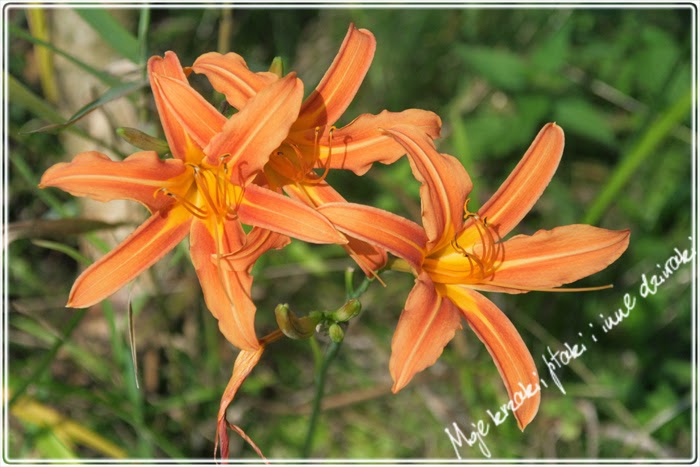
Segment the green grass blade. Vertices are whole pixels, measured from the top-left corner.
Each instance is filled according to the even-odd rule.
[[[150,10],[147,6],[140,10],[138,29],[138,35],[137,39],[139,48],[140,63],[143,67],[143,77],[146,78],[146,69],[145,65],[148,59],[148,41],[147,43],[150,20]]]
[[[86,370],[93,376],[103,382],[112,382],[112,376],[108,366],[106,366],[99,356],[87,351],[68,340],[64,345],[65,350],[76,363]],[[13,329],[15,328],[37,339],[47,346],[55,344],[56,340],[61,338],[56,330],[47,328],[46,325],[24,316],[15,316],[12,323]],[[67,309],[66,313],[71,313]]]
[[[49,366],[54,360],[56,355],[63,345],[70,337],[73,332],[85,316],[87,309],[80,309],[73,313],[67,325],[64,329],[61,336],[43,357],[36,366],[32,372],[30,372],[30,376],[18,384],[8,403],[8,407],[12,407],[25,392],[31,384],[37,382],[43,373],[47,370]]]
[[[137,38],[124,28],[107,10],[95,8],[77,8],[74,11],[95,30],[100,37],[113,49],[121,55],[136,64],[140,63],[139,44]]]
[[[33,244],[40,247],[53,250],[58,251],[65,254],[80,263],[85,265],[89,265],[91,261],[75,249],[69,246],[62,243],[44,240],[32,240]]]
[[[690,91],[678,100],[669,108],[660,114],[651,124],[647,130],[627,154],[611,175],[606,185],[592,204],[583,220],[583,224],[596,224],[623,187],[630,181],[638,167],[656,150],[659,145],[672,131],[676,126],[689,116],[692,103],[692,92]]]
[[[26,108],[35,115],[51,123],[59,124],[63,122],[64,118],[49,104],[30,90],[13,76],[8,74],[7,76],[8,84],[8,94],[10,99],[13,104],[19,104]]]
[[[146,81],[137,81],[120,84],[107,91],[98,98],[87,104],[80,109],[66,121],[62,123],[49,125],[35,130],[27,131],[27,133],[58,131],[69,127],[94,110],[116,99],[123,97],[146,86],[149,83]]]
[[[32,114],[41,119],[53,124],[61,124],[65,122],[65,118],[52,106],[21,83],[13,76],[8,74],[7,77],[9,99],[13,106],[17,105],[28,110]],[[81,137],[111,150],[116,154],[123,156],[122,152],[112,144],[98,139],[87,133],[83,130],[75,126],[70,126],[67,130]],[[18,133],[26,133],[30,130],[24,130],[24,126]],[[11,138],[16,138],[15,134],[11,133]]]

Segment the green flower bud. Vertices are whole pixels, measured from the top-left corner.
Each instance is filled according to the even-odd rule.
[[[284,71],[284,67],[282,57],[277,56],[273,60],[268,71],[275,74],[281,78],[282,76],[283,78]]]
[[[313,335],[320,318],[315,316],[297,317],[289,308],[288,304],[279,304],[275,309],[275,315],[277,323],[281,331],[288,337],[295,340],[302,339],[307,339]]]
[[[169,152],[169,146],[165,141],[151,136],[137,129],[126,127],[121,127],[116,130],[118,135],[128,143],[140,149],[147,150],[151,150],[161,154]]]
[[[350,299],[341,307],[337,310],[330,314],[331,321],[339,322],[346,322],[359,314],[361,310],[361,302],[357,299]]]
[[[344,336],[344,332],[342,328],[339,324],[335,323],[334,323],[328,328],[328,332],[330,337],[332,341],[336,343],[340,343],[343,340]]]

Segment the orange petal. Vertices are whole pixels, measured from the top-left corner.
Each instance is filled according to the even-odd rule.
[[[256,226],[312,243],[344,244],[348,241],[340,234],[326,218],[315,210],[297,201],[267,189],[254,185],[248,185],[245,189],[242,202],[238,210],[238,214],[242,222],[249,225]]]
[[[421,196],[423,225],[429,238],[428,249],[438,249],[451,241],[463,222],[464,203],[472,188],[471,178],[458,159],[446,154],[438,154],[431,138],[414,127],[404,126],[399,126],[386,131],[392,136],[404,147],[408,154],[412,170],[415,177],[421,184]]]
[[[503,243],[504,251],[504,260],[495,273],[485,284],[492,283],[514,289],[532,289],[557,287],[581,279],[604,269],[618,258],[628,247],[630,230],[615,231],[593,227],[588,225],[570,225],[556,228],[548,231],[540,230],[531,236],[523,235],[516,236]]]
[[[461,328],[461,320],[460,313],[452,303],[438,295],[432,282],[424,272],[416,279],[416,283],[409,295],[392,340],[392,351],[390,361],[390,370],[394,383],[392,390],[395,394],[409,383],[415,374],[434,364],[442,353],[445,346],[454,336],[456,330]]]
[[[254,326],[256,308],[250,296],[253,279],[248,270],[235,271],[227,267],[223,256],[237,251],[241,248],[244,235],[237,221],[232,221],[208,227],[203,221],[195,220],[192,225],[190,239],[190,248],[193,264],[200,282],[208,309],[219,322],[219,328],[229,342],[240,349],[249,350],[256,350],[259,346]]]
[[[328,70],[316,88],[304,102],[300,112],[300,118],[294,125],[294,130],[301,130],[334,124],[348,107],[358,90],[371,64],[376,47],[376,42],[372,33],[364,29],[358,29],[351,24],[338,53]]]
[[[244,108],[229,119],[220,134],[213,138],[204,151],[212,164],[218,164],[221,156],[230,155],[227,161],[232,166],[233,177],[238,177],[238,182],[241,183],[264,166],[271,152],[278,147],[287,136],[290,127],[297,117],[303,93],[303,85],[293,72],[267,87],[250,100]]]
[[[159,189],[169,185],[170,181],[185,172],[185,168],[180,160],[160,160],[154,151],[140,152],[133,154],[122,161],[113,161],[104,154],[94,151],[79,153],[70,163],[55,164],[42,175],[39,187],[57,187],[76,196],[87,196],[93,199],[104,202],[119,199],[128,199],[138,201],[153,212],[172,203],[172,199],[166,196],[153,196]]]
[[[291,239],[287,236],[258,227],[253,227],[245,237],[244,245],[238,250],[226,255],[225,261],[222,261],[222,266],[231,270],[238,271],[250,271],[256,261],[262,254],[271,249],[280,249],[289,244]]]
[[[352,203],[330,203],[320,206],[317,210],[329,219],[336,228],[352,237],[362,240],[378,247],[406,260],[416,272],[420,271],[425,252],[425,244],[427,240],[423,229],[416,224],[406,219],[386,211],[371,207]]]
[[[74,284],[69,296],[67,307],[84,308],[93,305],[115,292],[142,272],[160,259],[180,242],[188,234],[190,223],[190,216],[188,212],[180,207],[164,212],[159,212],[153,215],[122,242],[110,252],[92,265],[81,274]]]
[[[285,185],[285,191],[289,196],[298,200],[312,207],[316,207],[333,202],[347,202],[333,187],[322,181],[314,184],[304,184],[300,183]],[[384,267],[387,261],[387,255],[385,251],[374,246],[368,243],[352,237],[347,237],[348,243],[342,246],[346,251],[360,267],[367,276],[372,276],[374,272]]]
[[[206,75],[215,90],[223,94],[231,105],[238,110],[242,109],[250,98],[265,87],[278,79],[275,74],[266,72],[260,73],[255,73],[250,70],[241,56],[232,52],[223,55],[216,52],[209,52],[198,57],[192,66],[193,71]]]
[[[198,93],[191,88],[183,71],[177,56],[172,52],[166,52],[165,57],[151,57],[148,63],[149,76],[154,96],[165,134],[174,157],[199,164],[201,157],[198,150],[206,146],[214,135],[220,132],[227,119],[221,114]]]
[[[232,402],[239,388],[258,363],[264,350],[264,346],[261,346],[253,351],[240,351],[234,364],[232,375],[223,394],[220,402],[220,406],[217,418],[217,432],[216,447],[221,441],[221,457],[226,460],[229,454],[226,415],[226,410]],[[256,451],[260,456],[264,459],[259,449],[238,427],[232,426]]]
[[[482,218],[487,218],[489,224],[493,227],[500,238],[505,237],[522,219],[530,210],[539,198],[549,183],[558,166],[564,147],[564,134],[561,128],[553,123],[544,126],[534,140],[522,159],[498,190],[478,212]],[[459,242],[467,245],[475,242],[479,237],[475,228],[467,228],[468,238],[460,237]]]
[[[521,431],[530,423],[537,413],[540,401],[539,379],[534,361],[518,332],[504,313],[484,296],[465,287],[449,285],[439,285],[438,293],[445,295],[459,308],[470,326],[487,348],[495,363],[515,408],[514,413]],[[529,385],[530,391],[526,391]]]
[[[290,139],[303,150],[319,154],[320,165],[325,165],[328,157],[330,157],[330,168],[351,170],[358,175],[364,175],[375,161],[390,165],[406,153],[405,149],[381,130],[400,125],[414,126],[416,131],[427,134],[433,139],[440,136],[441,119],[432,112],[415,109],[409,109],[399,113],[383,111],[377,115],[364,114],[358,117],[354,121],[342,128],[334,130],[330,146],[328,140],[329,129],[319,136],[317,143],[314,129],[290,134]]]

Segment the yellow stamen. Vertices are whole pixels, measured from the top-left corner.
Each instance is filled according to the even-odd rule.
[[[180,196],[164,187],[156,191],[156,193],[162,193],[174,199],[175,199],[176,203],[180,204],[193,215],[201,219],[205,219],[207,216],[207,212],[190,202],[185,198]]]
[[[472,283],[481,282],[489,277],[493,276],[503,258],[504,252],[504,248],[497,233],[488,223],[486,218],[482,218],[476,213],[469,211],[468,206],[470,198],[467,198],[464,203],[464,212],[463,219],[466,220],[472,219],[479,238],[478,242],[471,246],[471,251],[469,251],[459,243],[458,234],[456,234],[450,243],[452,249],[460,254],[468,260],[469,264],[468,279],[462,279]],[[482,248],[480,255],[474,251],[479,244]]]
[[[220,158],[220,163],[215,167],[209,167],[205,161],[200,165],[189,163],[184,164],[191,169],[190,176],[177,183],[177,188],[162,187],[155,191],[154,196],[162,193],[174,199],[176,203],[181,205],[194,216],[200,219],[214,218],[219,221],[236,219],[238,209],[243,199],[243,190],[231,183],[229,165],[224,161],[231,155],[225,155]]]

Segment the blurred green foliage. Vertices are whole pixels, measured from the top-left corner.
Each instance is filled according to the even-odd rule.
[[[642,274],[653,275],[676,248],[691,248],[691,108],[691,8],[469,8],[241,9],[158,8],[128,11],[118,22],[108,10],[84,9],[74,21],[87,21],[119,55],[143,67],[142,50],[151,55],[174,49],[184,65],[221,44],[242,55],[253,70],[265,70],[276,55],[284,58],[286,70],[297,70],[309,94],[333,59],[350,22],[374,32],[378,43],[374,64],[342,124],[360,114],[417,107],[435,111],[444,119],[440,150],[458,156],[474,179],[474,203],[482,203],[499,187],[544,122],[555,121],[566,131],[567,143],[562,163],[549,188],[515,233],[526,233],[582,221],[623,163],[629,165],[609,199],[599,203],[598,227],[632,230],[630,249],[612,266],[577,286],[614,285],[615,289],[586,293],[489,296],[510,316],[532,352],[543,378],[548,373],[539,355],[568,343],[585,342],[589,351],[558,374],[567,394],[552,386],[544,390],[540,413],[522,434],[512,419],[490,431],[486,440],[494,458],[690,458],[692,445],[692,346],[691,265],[685,265],[653,296],[638,300],[632,315],[607,335],[600,331],[601,318],[622,307],[624,293],[637,294]],[[124,305],[107,301],[82,316],[63,308],[70,286],[82,266],[76,262],[85,235],[60,235],[63,249],[49,248],[26,235],[9,245],[9,387],[58,412],[103,440],[120,445],[128,457],[211,458],[219,398],[229,378],[236,350],[226,343],[206,308],[183,244],[150,271],[151,293],[132,296],[141,387],[135,386]],[[465,430],[507,401],[505,390],[488,352],[469,329],[459,333],[438,362],[397,395],[391,395],[388,368],[392,332],[413,279],[391,272],[382,275],[388,287],[373,284],[362,298],[363,313],[351,323],[340,353],[329,370],[325,402],[311,457],[454,459],[455,453],[443,430],[456,421]],[[60,190],[37,190],[38,178],[50,165],[73,157],[63,149],[63,133],[27,133],[27,129],[56,122],[57,107],[43,98],[24,9],[9,10],[10,43],[7,69],[13,84],[9,107],[9,222],[81,218],[79,201]],[[299,458],[305,437],[313,394],[313,353],[308,343],[286,340],[271,345],[230,408],[228,419],[240,425],[270,458]],[[343,270],[351,264],[339,247],[294,243],[282,251],[267,253],[255,267],[259,335],[274,330],[274,305],[288,302],[296,312],[336,308],[344,301]],[[328,179],[345,196],[419,220],[418,188],[404,159],[390,167],[377,166],[364,178],[333,172]],[[9,458],[105,457],[105,452],[70,438],[30,417],[20,417],[10,406]],[[160,131],[151,98],[128,97],[143,110],[143,127]],[[255,457],[255,453],[236,438],[232,439],[233,456]],[[195,76],[192,83],[218,104],[222,99]],[[461,447],[462,458],[483,458],[476,447]],[[656,144],[635,150],[654,133]],[[65,131],[86,134],[80,122]],[[133,82],[135,77],[115,75],[119,83]],[[668,123],[661,130],[653,124],[661,117]],[[590,341],[593,322],[599,342]],[[60,113],[68,120],[79,108]]]

